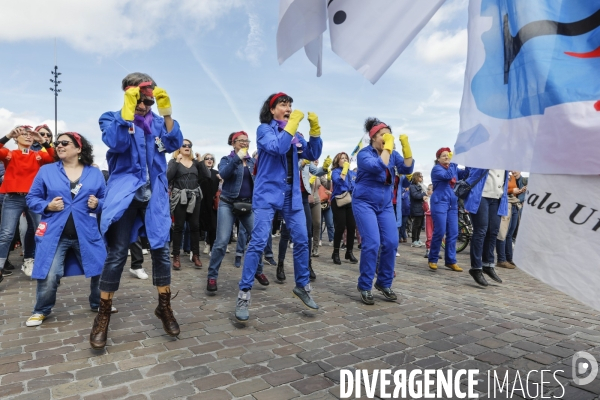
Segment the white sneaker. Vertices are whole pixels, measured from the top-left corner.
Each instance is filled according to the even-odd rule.
[[[149,253],[147,249],[142,249],[142,253],[143,255],[147,255]]]
[[[41,325],[43,321],[46,317],[42,314],[32,314],[26,322],[26,326],[30,327],[37,326]]]
[[[290,242],[289,247],[291,249],[293,249],[293,244],[294,243]]]
[[[396,257],[400,257],[400,255],[397,251],[396,256]]]
[[[226,253],[230,253],[230,250],[228,245],[226,248]]]
[[[334,245],[333,241],[329,241],[328,245],[332,247],[334,246]]]
[[[28,258],[24,260],[24,264],[22,265],[21,269],[24,273],[26,276],[31,277],[33,269],[34,261],[34,259],[32,258]]]
[[[191,252],[190,251],[189,258],[191,262],[193,258],[193,253]]]
[[[323,241],[319,240],[319,246],[322,246],[322,242]]]
[[[418,241],[414,241],[416,242],[412,242],[411,247],[422,247],[422,244]]]
[[[128,256],[131,256],[131,253],[129,249],[128,252]]]
[[[131,274],[140,279],[148,279],[148,275],[143,268],[138,269],[134,269],[130,268],[129,271]]]
[[[209,247],[207,243],[205,241],[205,246],[203,250],[204,255],[205,254],[208,254],[209,252]]]

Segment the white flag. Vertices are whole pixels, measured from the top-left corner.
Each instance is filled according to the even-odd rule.
[[[481,168],[517,170],[548,174],[572,174],[577,175],[600,174],[600,78],[600,7],[598,1],[582,0],[471,0],[469,5],[468,42],[469,46],[461,112],[460,130],[454,149],[454,162]]]
[[[279,23],[277,33],[277,51],[279,64],[281,64],[288,58],[301,48],[305,46],[305,51],[309,59],[317,68],[317,76],[321,76],[322,66],[322,34],[326,29],[326,5],[325,0],[280,0],[280,4]]]
[[[527,197],[522,214],[513,260],[517,266],[531,275],[593,308],[600,311],[600,212],[600,176],[549,175],[533,174],[529,177]]]
[[[335,53],[347,62],[374,84],[393,63],[446,0],[376,0],[372,1],[360,0],[328,0],[328,15],[332,49]]]

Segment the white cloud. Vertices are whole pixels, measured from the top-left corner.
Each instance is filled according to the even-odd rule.
[[[431,96],[425,101],[420,103],[415,111],[412,112],[413,115],[422,115],[425,111],[426,108],[430,105],[434,103],[441,97],[441,93],[436,89],[435,88]]]
[[[33,127],[44,124],[48,125],[54,132],[54,120],[43,119],[35,115],[21,114],[17,114],[4,108],[0,108],[0,134],[4,135],[10,132],[11,130],[20,125],[29,125]],[[59,132],[67,131],[67,125],[64,121],[60,120],[57,122]],[[7,144],[7,147],[13,148],[12,141]]]
[[[66,42],[77,50],[104,55],[118,54],[127,51],[148,49],[160,40],[175,35],[182,31],[191,34],[214,27],[218,18],[233,8],[243,5],[241,0],[221,0],[217,1],[199,0],[112,0],[90,1],[57,0],[51,1],[39,0],[4,3],[0,15],[0,41],[44,40],[55,38]]]
[[[238,50],[236,54],[239,58],[247,60],[252,66],[260,66],[260,58],[266,50],[266,46],[263,40],[263,31],[260,22],[259,16],[255,13],[249,12],[248,15],[249,33],[247,39],[246,46],[242,49]]]
[[[415,45],[418,58],[429,63],[436,63],[458,59],[463,59],[466,57],[468,40],[466,29],[462,29],[454,33],[443,31],[437,31],[427,37],[419,37]]]
[[[468,5],[468,0],[452,0],[454,1],[447,0],[446,2],[431,19],[428,24],[428,27],[436,27],[446,22],[449,22],[455,19],[458,14],[466,14]]]

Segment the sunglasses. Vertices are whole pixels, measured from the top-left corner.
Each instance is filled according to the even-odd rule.
[[[48,132],[39,132],[40,136],[44,137],[48,137],[48,138],[52,137],[52,134]]]
[[[185,148],[192,148],[192,145],[190,144],[184,144],[180,147]]]
[[[155,102],[154,100],[150,99],[138,99],[137,102],[138,106],[141,102],[142,103],[146,106],[152,106]]]
[[[204,158],[205,161],[210,161],[208,160],[214,161],[214,158],[210,157]]]
[[[61,141],[56,141],[54,142],[54,146],[57,147],[60,145],[64,146],[62,147],[66,147],[70,144],[74,142],[71,141],[65,140],[59,140]]]

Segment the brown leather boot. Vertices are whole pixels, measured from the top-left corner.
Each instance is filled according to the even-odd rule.
[[[194,267],[198,269],[202,268],[202,263],[198,255],[197,254],[193,254],[192,259],[193,264],[194,262]]]
[[[95,318],[90,335],[90,344],[92,348],[97,349],[102,349],[105,347],[107,339],[107,333],[110,320],[111,313],[112,307],[112,299],[102,299],[101,297],[97,316]]]
[[[180,255],[173,255],[173,269],[176,270],[180,270],[181,267],[180,262]]]
[[[164,293],[159,293],[159,304],[155,310],[155,314],[162,322],[164,331],[171,336],[178,336],[180,332],[179,326],[173,314],[170,301],[171,301],[171,295],[170,288]]]

